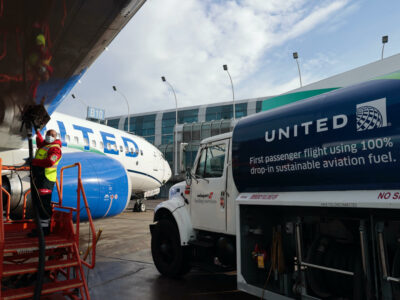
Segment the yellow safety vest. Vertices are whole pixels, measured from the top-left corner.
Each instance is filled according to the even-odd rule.
[[[49,149],[53,147],[57,147],[59,148],[61,147],[57,144],[50,144],[42,147],[38,149],[35,155],[35,159],[42,160],[48,159],[47,158]],[[45,177],[50,181],[54,182],[56,181],[57,173],[57,166],[60,160],[61,160],[61,156],[51,167],[45,168]]]

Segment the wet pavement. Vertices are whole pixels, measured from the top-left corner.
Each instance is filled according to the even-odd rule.
[[[133,212],[129,210],[113,218],[95,221],[96,230],[102,229],[102,235],[97,247],[96,268],[87,272],[87,277],[91,298],[96,300],[105,299],[139,299],[143,300],[154,299],[258,299],[236,289],[236,276],[235,272],[225,273],[210,273],[197,269],[193,270],[181,279],[171,279],[161,276],[156,269],[152,260],[150,246],[151,237],[149,227],[152,222],[153,209],[161,200],[148,200],[146,203],[148,210],[143,213]],[[81,228],[81,249],[85,251],[88,234],[88,227],[86,223]]]

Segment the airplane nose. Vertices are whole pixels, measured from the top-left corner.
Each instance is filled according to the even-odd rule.
[[[164,176],[163,181],[166,182],[171,178],[172,174],[171,168],[170,167],[167,161],[164,160]]]

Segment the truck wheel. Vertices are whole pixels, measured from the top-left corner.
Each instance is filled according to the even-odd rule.
[[[146,205],[144,203],[140,203],[139,206],[139,211],[141,212],[145,212],[146,210]]]
[[[163,275],[170,277],[179,277],[187,273],[190,269],[189,253],[187,247],[182,247],[180,244],[180,239],[178,230],[175,224],[174,224],[169,220],[163,219],[157,222],[152,234],[151,247],[153,260],[158,271]]]

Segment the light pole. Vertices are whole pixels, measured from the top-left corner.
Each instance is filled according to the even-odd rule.
[[[116,86],[113,86],[113,90],[118,93],[125,99],[128,109],[127,121],[128,123],[127,130],[128,128],[128,133],[130,133],[130,122],[129,117],[130,119],[130,113],[129,104],[127,99],[125,95],[124,94],[117,90]]]
[[[177,143],[177,134],[178,116],[178,112],[177,99],[176,94],[172,85],[168,82],[164,76],[161,77],[161,78],[163,82],[166,82],[172,90],[174,95],[176,107],[176,117],[175,130],[175,135],[174,139],[175,143],[175,147],[174,164],[175,173],[176,177],[178,175],[177,164],[177,154],[178,150]]]
[[[228,67],[225,63],[223,66],[223,71],[224,69],[227,73],[230,79],[232,91],[233,103],[233,119],[235,120],[236,113],[235,112],[235,104],[234,89],[233,82],[230,74],[228,70]]]
[[[384,47],[387,42],[388,44],[388,36],[386,35],[387,36],[382,36],[382,45],[383,45],[382,47],[381,60],[383,60],[384,51]]]
[[[298,54],[299,53],[295,52],[293,53],[293,57],[296,61],[298,69],[300,83],[300,87],[302,87],[302,82],[300,69],[298,61]]]

